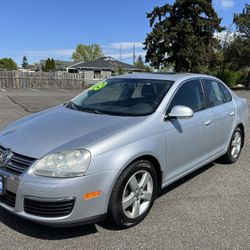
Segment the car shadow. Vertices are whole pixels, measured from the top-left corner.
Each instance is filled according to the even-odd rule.
[[[219,160],[217,160],[204,166],[195,171],[180,179],[169,185],[160,191],[156,199],[158,199],[162,196],[170,192],[176,188],[180,186],[186,182],[197,176],[206,171],[212,167],[217,164],[220,164]],[[108,221],[104,221],[98,224],[98,225],[103,228],[109,230],[118,231],[122,229],[120,228],[115,226],[115,225],[108,223]]]
[[[217,164],[217,160],[215,161],[210,163],[204,166],[189,174],[176,181],[164,188],[160,191],[157,197],[157,199],[166,194],[167,193],[171,192],[171,191],[185,183],[190,180],[206,171],[212,167]]]
[[[25,220],[19,217],[14,215],[9,212],[4,210],[5,209],[0,208],[0,222],[4,224],[6,226],[20,233],[34,238],[50,240],[59,240],[79,237],[97,233],[98,231],[95,224],[85,225],[81,226],[71,227],[70,230],[65,230],[65,228],[55,228],[42,225]]]

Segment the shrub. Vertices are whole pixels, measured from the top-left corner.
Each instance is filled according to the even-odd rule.
[[[222,72],[218,72],[216,76],[224,82],[230,87],[232,87],[236,85],[237,84],[239,84],[238,80],[241,78],[241,72],[239,71],[235,71],[237,72],[227,69],[225,69],[224,73]]]

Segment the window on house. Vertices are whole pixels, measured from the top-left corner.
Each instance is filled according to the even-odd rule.
[[[94,79],[100,80],[101,78],[102,80],[102,74],[101,70],[94,70]]]

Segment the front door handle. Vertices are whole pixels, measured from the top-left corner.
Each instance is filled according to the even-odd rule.
[[[235,115],[235,111],[232,111],[230,114],[230,116],[234,116]]]
[[[206,126],[209,126],[212,122],[210,119],[204,122],[205,127]]]

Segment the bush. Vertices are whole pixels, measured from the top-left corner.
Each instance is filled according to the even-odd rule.
[[[10,58],[4,58],[0,59],[0,69],[7,70],[16,70],[17,68],[17,64]]]
[[[235,71],[237,72],[227,69],[225,69],[224,73],[222,72],[217,73],[217,75],[216,76],[224,82],[230,87],[232,87],[236,85],[237,84],[239,84],[239,79],[240,79],[242,74],[241,73],[240,71]]]

